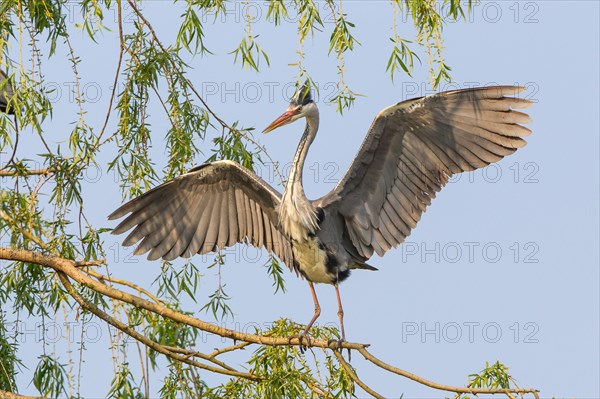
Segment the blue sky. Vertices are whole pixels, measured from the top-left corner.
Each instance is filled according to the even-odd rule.
[[[537,103],[528,111],[533,118],[528,146],[497,165],[454,178],[438,196],[404,245],[370,261],[379,272],[356,271],[341,287],[348,340],[369,343],[374,354],[402,368],[435,381],[455,385],[466,384],[468,374],[482,370],[486,361],[506,363],[520,386],[538,387],[543,397],[599,398],[599,201],[599,110],[598,2],[586,1],[540,1],[536,2],[484,2],[476,6],[468,22],[449,24],[445,30],[445,59],[452,68],[453,83],[447,89],[496,83],[526,85],[526,95]],[[305,183],[308,198],[317,198],[327,193],[344,174],[377,111],[400,100],[428,94],[426,68],[417,64],[414,78],[399,75],[393,83],[385,72],[392,19],[388,2],[347,1],[344,5],[361,44],[346,59],[348,85],[365,96],[341,117],[324,99],[337,80],[335,58],[327,58],[329,32],[319,34],[305,44],[305,66],[323,91],[317,103],[321,112],[320,131],[306,160]],[[191,60],[190,76],[211,106],[223,119],[262,129],[285,109],[288,84],[294,81],[296,70],[287,65],[296,61],[297,42],[294,23],[284,22],[280,28],[257,22],[253,28],[272,63],[259,74],[242,70],[227,53],[235,48],[243,36],[243,4],[232,5],[225,19],[206,29],[206,44],[216,55]],[[304,323],[312,316],[312,303],[307,284],[286,271],[287,294],[275,294],[263,267],[267,255],[238,247],[221,271],[236,319],[224,322],[227,327],[246,329],[285,317]],[[103,120],[117,56],[115,32],[106,32],[99,46],[75,33],[74,46],[83,59],[79,70],[89,90],[86,108],[98,129]],[[104,395],[112,374],[105,329],[97,343],[89,342],[82,373],[82,394],[91,397]],[[355,355],[352,361],[363,379],[386,396],[426,398],[441,394],[418,384],[377,371]],[[96,224],[112,226],[104,219],[122,200],[113,177],[102,172],[85,183],[89,212]],[[107,237],[112,273],[148,287],[160,271],[160,264],[142,259],[129,263],[131,249],[117,249],[118,238]],[[68,100],[68,81],[63,72],[68,66],[61,54],[46,65],[47,81],[56,84],[55,113],[49,129],[67,132],[76,106]],[[304,126],[300,122],[258,138],[281,164],[290,163]],[[146,2],[143,8],[166,43],[174,37],[179,15],[169,2]],[[337,323],[335,294],[332,286],[318,285],[317,290],[323,310],[319,323]],[[198,310],[216,286],[215,272],[198,258],[197,263],[205,275],[198,292],[198,304],[186,301],[189,310]],[[159,169],[165,162],[163,134],[168,128],[165,119],[155,118],[152,154]],[[35,392],[28,384],[31,370],[20,376],[21,393]],[[207,336],[198,348],[222,345],[220,338]],[[414,32],[409,22],[400,24],[400,34],[410,39]],[[265,18],[266,6],[252,2],[252,10]],[[162,374],[154,374],[151,387],[155,393]],[[24,349],[23,356],[32,361],[38,353]],[[198,163],[211,154],[206,146]]]

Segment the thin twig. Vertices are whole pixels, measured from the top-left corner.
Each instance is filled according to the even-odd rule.
[[[238,344],[220,349],[217,349],[209,355],[211,358],[215,358],[221,354],[245,348],[247,346],[252,344],[248,342],[243,342]]]
[[[234,368],[219,360],[209,355],[196,351],[184,348],[180,348],[168,346],[164,346],[173,352],[180,353],[188,356],[185,357],[198,357],[212,362],[227,370],[235,371]]]
[[[94,147],[96,148],[100,145],[101,139],[107,127],[111,114],[113,103],[115,96],[117,87],[123,58],[124,50],[124,38],[123,34],[122,13],[122,7],[121,0],[117,0],[117,14],[119,33],[119,41],[120,45],[117,66],[113,83],[113,85],[108,108],[105,120],[101,130],[97,138],[96,143]]]
[[[340,352],[334,350],[333,352],[338,361],[350,376],[361,388],[374,397],[378,399],[385,399],[385,397],[381,395],[372,389],[361,380],[358,377],[349,364],[345,360]]]
[[[512,393],[517,394],[523,394],[532,393],[536,397],[537,390],[528,388],[510,389],[475,388],[465,387],[458,387],[436,383],[386,363],[374,356],[364,347],[356,349],[364,356],[362,357],[381,368],[419,383],[432,388],[449,392],[475,394],[506,394],[507,396]]]
[[[83,272],[94,277],[99,281],[109,281],[113,283],[123,285],[131,288],[137,290],[141,294],[143,293],[157,303],[163,303],[158,298],[144,288],[137,285],[128,281],[108,276],[99,273],[88,269]],[[97,265],[102,264],[101,262]]]

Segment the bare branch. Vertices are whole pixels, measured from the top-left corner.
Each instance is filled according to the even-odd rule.
[[[388,371],[399,375],[429,387],[448,392],[474,394],[504,394],[511,398],[511,394],[517,394],[521,395],[530,393],[537,397],[538,390],[529,388],[521,389],[502,389],[480,388],[458,387],[440,384],[433,382],[406,371],[390,365],[386,363],[374,356],[363,347],[358,349],[365,359],[373,363],[379,367]]]
[[[137,285],[128,281],[104,275],[88,269],[83,272],[94,277],[100,282],[105,281],[109,281],[118,284],[126,286],[136,290],[141,294],[144,294],[157,303],[163,303],[158,298],[144,288]],[[79,263],[91,263],[91,265],[99,265],[105,262],[98,263],[86,262],[77,262],[77,266],[84,266]],[[86,264],[85,266],[90,266],[90,264]]]
[[[174,352],[184,354],[188,357],[198,357],[212,362],[226,369],[231,371],[235,371],[235,369],[223,362],[217,359],[210,355],[205,354],[200,352],[188,349],[168,346],[164,347]]]
[[[210,354],[210,358],[215,358],[221,354],[241,349],[243,349],[247,346],[252,344],[248,342],[243,342],[238,344],[224,348],[220,349],[215,349],[215,351]]]
[[[87,267],[104,265],[107,261],[104,259],[100,259],[98,260],[94,260],[84,261],[86,260],[80,261],[76,261],[75,263],[75,267],[87,268]],[[84,272],[89,273],[89,269]]]

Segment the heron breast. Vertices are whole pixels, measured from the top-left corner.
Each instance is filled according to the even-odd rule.
[[[294,242],[293,247],[294,256],[298,263],[300,273],[307,279],[312,282],[334,284],[337,280],[337,268],[338,264],[334,255],[328,252],[324,246],[319,244],[318,238],[312,237],[308,239],[300,242]]]
[[[313,237],[301,242],[294,242],[292,247],[294,252],[294,256],[298,264],[298,270],[307,280],[317,283],[335,284],[344,280],[349,276],[350,272],[347,261],[340,257],[339,254],[330,247],[326,246],[318,237]]]
[[[281,203],[279,209],[279,222],[288,238],[294,241],[304,241],[319,228],[319,221],[315,210],[309,202],[304,199],[293,197],[289,201],[287,196]]]

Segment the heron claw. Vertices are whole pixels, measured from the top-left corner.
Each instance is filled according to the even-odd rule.
[[[299,338],[300,346],[301,353],[305,353],[304,352],[311,344],[311,339],[309,335],[305,332],[301,334],[300,334]],[[305,345],[304,346],[303,341],[305,338],[307,342],[307,345]]]
[[[293,335],[288,338],[288,344],[291,345],[294,338],[297,338],[299,342],[299,348],[301,353],[305,353],[304,352],[310,345],[311,347],[311,339],[306,332],[302,332],[304,333],[297,335]],[[304,343],[305,338],[306,340],[306,346]]]
[[[327,341],[327,345],[330,346],[334,343],[337,343],[337,349],[341,354],[343,347],[343,343],[347,341],[344,338],[336,340],[337,339],[330,339]],[[349,347],[348,350],[348,359],[350,362],[351,358],[351,351]]]

